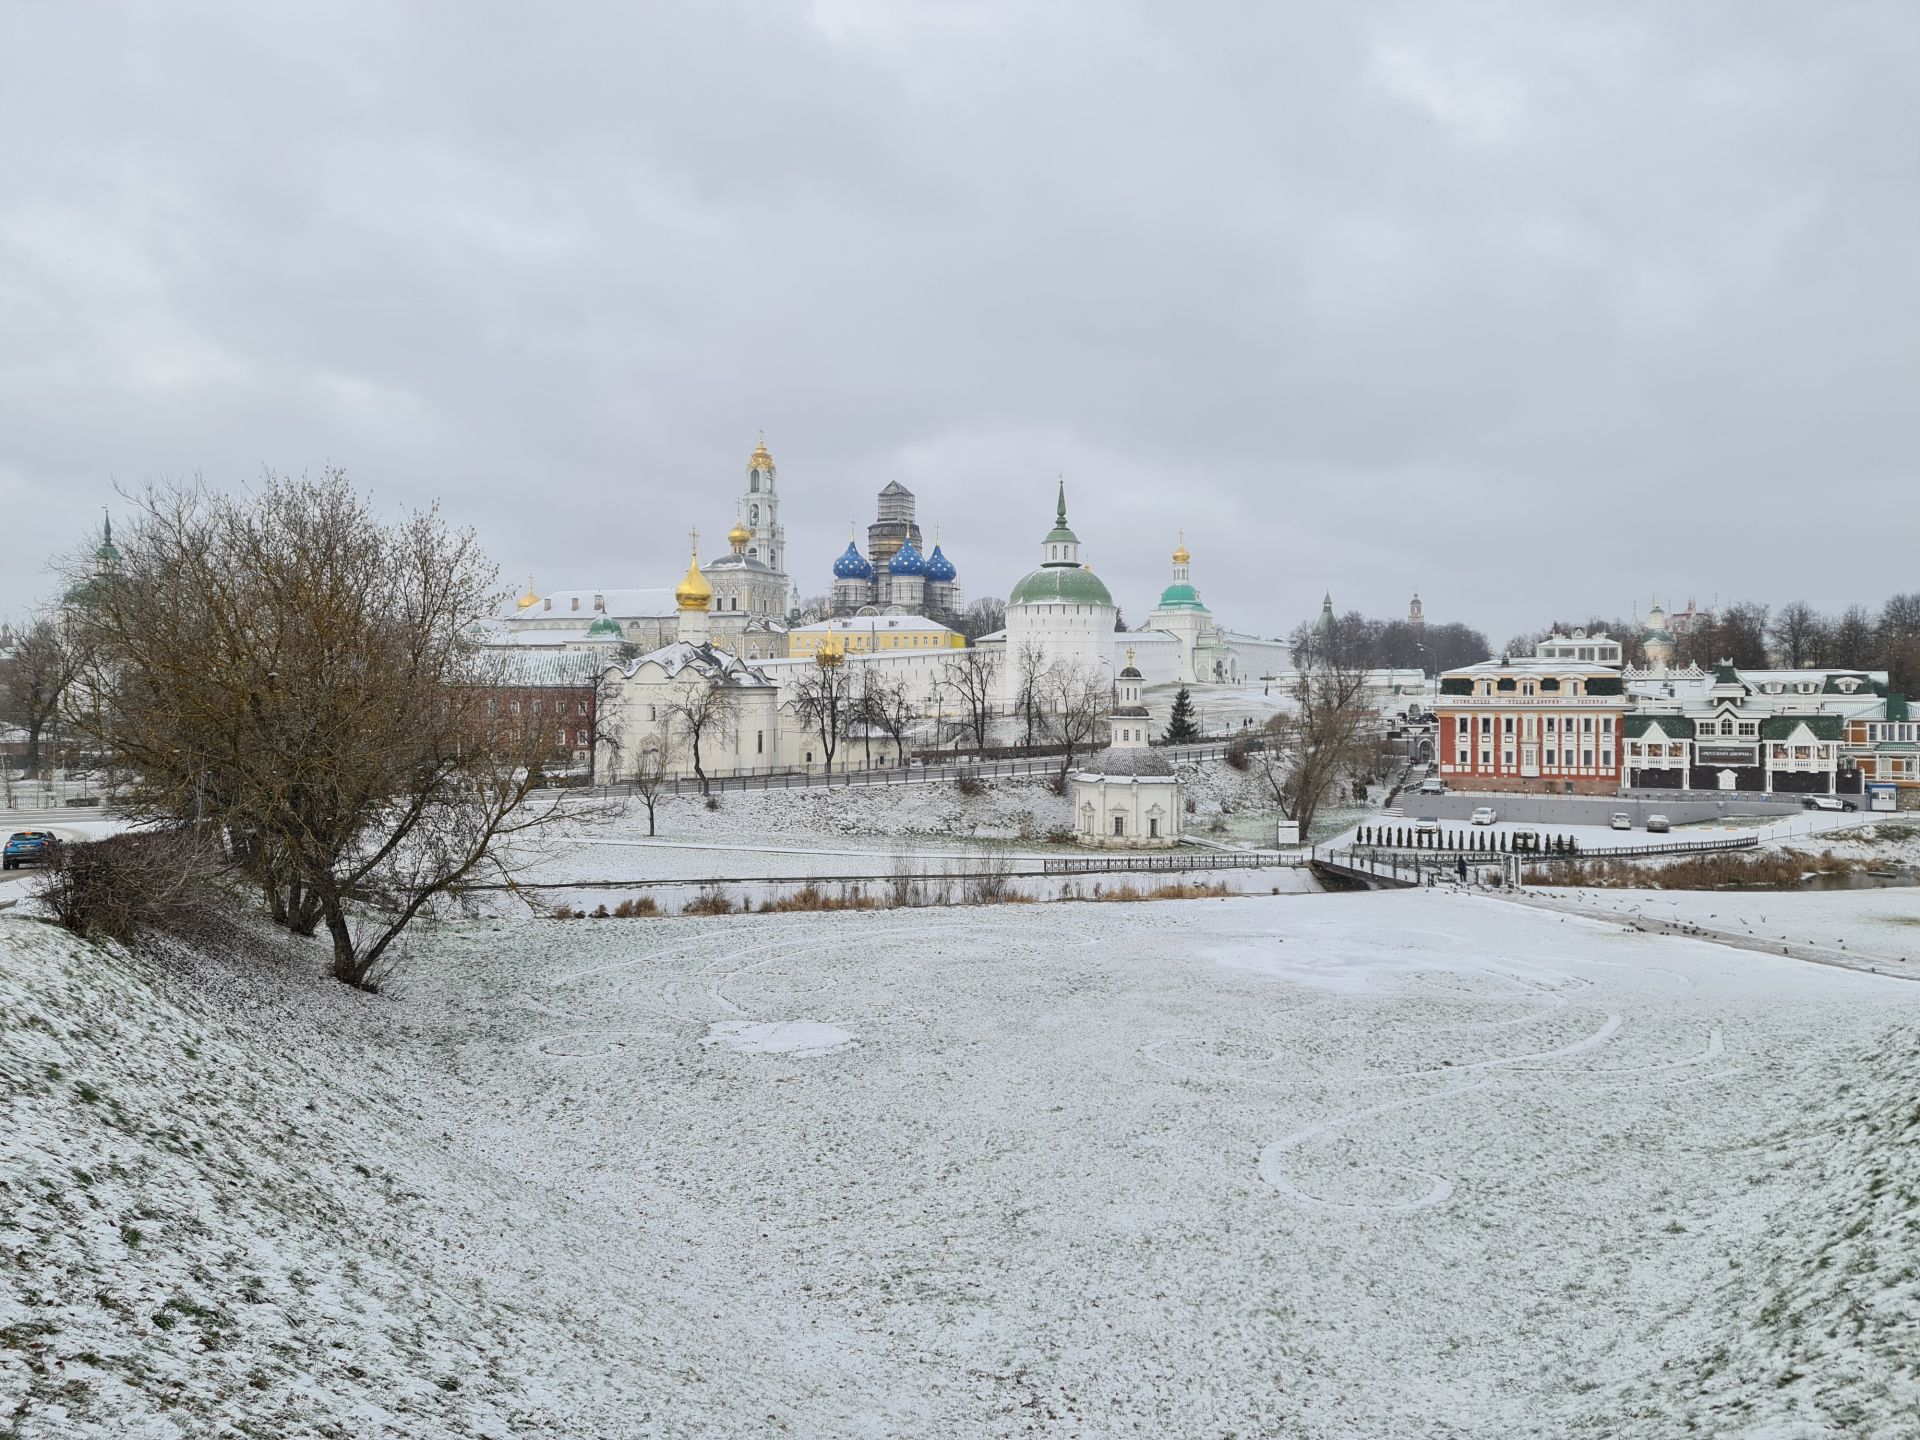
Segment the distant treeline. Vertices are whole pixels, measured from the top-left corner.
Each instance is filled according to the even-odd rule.
[[[1902,695],[1920,691],[1920,592],[1892,595],[1876,613],[1857,603],[1837,613],[1824,613],[1799,600],[1773,609],[1762,603],[1740,601],[1713,614],[1696,616],[1687,628],[1675,631],[1675,665],[1697,664],[1705,669],[1727,660],[1740,669],[1823,667],[1888,671],[1891,688]],[[1573,628],[1602,631],[1621,642],[1628,666],[1645,664],[1641,622],[1593,616],[1583,621],[1556,621],[1545,629],[1517,634],[1507,643],[1507,653],[1528,656],[1548,633],[1569,634]]]

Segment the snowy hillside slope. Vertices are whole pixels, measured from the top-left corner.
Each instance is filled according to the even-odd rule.
[[[195,994],[205,977],[149,976],[150,965],[27,921],[0,920],[0,1435],[23,1440],[191,1435],[484,1436],[577,1434],[599,1366],[589,1338],[487,1281],[443,1196],[423,1194],[420,1141],[399,1067],[335,1044],[295,1015],[302,987],[336,1008],[382,1003],[318,981],[255,1003]],[[460,1177],[482,1195],[491,1177]]]
[[[1805,1064],[1793,1078],[1809,1099],[1806,1111],[1734,1160],[1762,1174],[1791,1175],[1795,1182],[1761,1229],[1724,1240],[1724,1279],[1668,1325],[1666,1373],[1626,1389],[1621,1413],[1684,1419],[1687,1433],[1804,1440],[1830,1436],[1901,1440],[1920,1435],[1920,1132],[1920,1084],[1914,1077],[1920,1029],[1897,1032],[1850,1068]],[[1709,1229],[1722,1217],[1706,1213],[1686,1219],[1691,1226]]]

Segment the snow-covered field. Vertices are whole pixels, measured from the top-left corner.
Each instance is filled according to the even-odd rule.
[[[420,939],[388,995],[374,1000],[309,977],[299,954],[158,969],[0,919],[1,1414],[22,1440],[71,1435],[1062,1436],[1912,1436],[1920,1402],[1918,985],[1456,894],[1403,893],[659,921],[471,922]],[[1804,897],[1876,913],[1884,894]]]

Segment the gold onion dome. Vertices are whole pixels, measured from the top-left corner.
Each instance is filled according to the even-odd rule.
[[[534,588],[530,577],[527,591],[516,600],[516,608],[522,611],[531,608],[539,603],[540,598]]]
[[[756,470],[772,470],[774,466],[773,459],[766,445],[763,434],[750,456],[748,468],[750,472]]]
[[[681,610],[710,610],[713,597],[712,587],[699,568],[697,556],[697,531],[691,536],[690,559],[688,571],[674,591],[676,603]]]
[[[1180,542],[1172,555],[1172,561],[1176,564],[1188,564],[1191,558],[1190,554],[1184,543],[1184,538],[1182,534]]]
[[[737,552],[743,550],[752,537],[750,532],[737,516],[736,523],[728,533],[727,539],[732,549]]]

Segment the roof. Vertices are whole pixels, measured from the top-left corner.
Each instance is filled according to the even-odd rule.
[[[1008,597],[1007,605],[1059,603],[1112,606],[1114,602],[1104,583],[1087,567],[1076,565],[1055,564],[1043,566],[1024,577],[1014,586]]]
[[[518,611],[510,602],[502,619],[528,621],[559,618],[564,614],[580,614],[584,624],[595,612],[594,601],[597,596],[603,601],[605,612],[617,618],[654,618],[672,616],[677,612],[671,587],[653,588],[556,590],[544,598],[541,604]]]
[[[1092,776],[1174,777],[1172,764],[1162,752],[1151,748],[1117,748],[1111,746],[1087,756],[1077,771]]]
[[[1156,607],[1160,609],[1183,609],[1202,610],[1206,609],[1194,586],[1186,582],[1177,582],[1167,586],[1163,591]]]
[[[1626,738],[1641,738],[1656,724],[1660,726],[1662,734],[1669,738],[1680,739],[1690,737],[1694,728],[1692,720],[1685,716],[1673,713],[1630,713],[1623,717],[1622,732]]]
[[[730,553],[705,564],[702,568],[707,572],[739,568],[773,574],[771,567],[757,558],[743,554]]]
[[[1788,714],[1767,717],[1762,723],[1761,732],[1763,738],[1770,740],[1782,740],[1790,738],[1804,725],[1817,740],[1838,741],[1843,738],[1845,721],[1843,716],[1818,714]]]
[[[925,616],[906,614],[893,615],[854,616],[838,617],[793,627],[788,632],[795,636],[862,633],[873,631],[894,631],[956,633],[951,628]]]
[[[481,683],[502,687],[559,688],[590,687],[606,664],[606,654],[595,652],[531,652],[488,649],[481,658]]]
[[[772,683],[764,673],[728,652],[717,650],[710,642],[697,645],[679,640],[621,665],[607,667],[620,670],[624,676],[631,677],[643,666],[652,664],[662,669],[670,679],[690,668],[712,681],[734,687],[771,687]]]
[[[1442,678],[1479,678],[1561,676],[1604,678],[1617,678],[1620,672],[1613,667],[1590,662],[1517,656],[1485,661],[1447,671]]]

